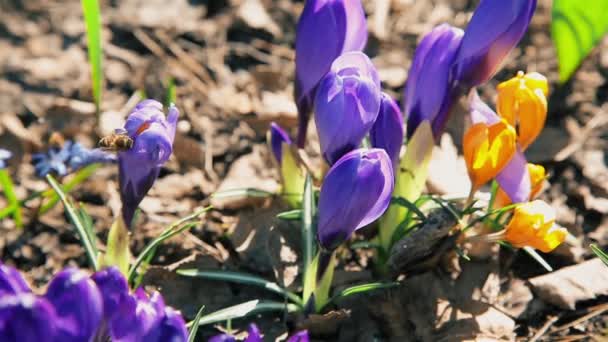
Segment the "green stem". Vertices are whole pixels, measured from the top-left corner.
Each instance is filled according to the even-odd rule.
[[[329,294],[331,289],[331,285],[333,280],[334,272],[336,264],[336,259],[334,251],[329,252],[323,251],[319,251],[319,260],[326,258],[329,258],[329,261],[324,265],[324,269],[318,269],[318,271],[323,272],[320,274],[321,278],[315,290],[315,311],[320,312],[329,301]],[[327,253],[331,253],[328,256]]]
[[[23,228],[23,223],[21,209],[20,205],[15,192],[13,183],[10,175],[6,169],[0,169],[0,183],[2,186],[10,208],[14,208],[12,212],[15,224],[18,228]]]

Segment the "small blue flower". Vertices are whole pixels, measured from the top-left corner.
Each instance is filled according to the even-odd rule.
[[[7,167],[7,160],[11,158],[12,157],[12,153],[10,151],[3,149],[0,148],[0,169],[3,169]]]
[[[70,141],[66,141],[62,147],[52,147],[45,153],[37,153],[32,156],[32,164],[34,165],[37,176],[43,179],[47,174],[51,174],[62,177],[68,174],[93,163],[113,163],[117,161],[116,156],[112,154],[99,149],[89,149],[76,142]]]

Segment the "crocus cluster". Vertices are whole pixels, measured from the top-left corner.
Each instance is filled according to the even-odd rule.
[[[536,7],[536,0],[515,0],[511,1],[495,0],[481,0],[464,32],[457,28],[444,24],[435,28],[423,38],[416,50],[404,91],[405,113],[408,117],[407,136],[411,137],[421,122],[427,120],[431,123],[435,139],[439,139],[446,123],[452,107],[456,100],[470,89],[488,81],[496,72],[509,52],[514,48],[524,35]]]
[[[248,330],[248,334],[244,341],[245,342],[262,342],[263,338],[261,333],[258,327],[254,324],[250,324]],[[285,342],[308,342],[309,338],[308,334],[306,330],[296,333],[288,338]],[[236,342],[236,338],[230,334],[220,334],[210,338],[207,342]]]
[[[3,149],[0,148],[0,169],[5,169],[7,166],[7,161],[12,157],[12,153],[10,151]]]
[[[133,147],[126,151],[118,152],[120,193],[122,204],[122,216],[125,223],[129,227],[138,206],[152,186],[159,174],[161,166],[169,159],[173,149],[173,144],[179,112],[176,106],[170,105],[167,117],[164,116],[162,103],[154,100],[144,100],[137,105],[129,115],[123,128],[133,141]]]
[[[60,146],[52,146],[46,153],[37,153],[32,156],[32,163],[35,168],[36,175],[42,178],[49,174],[61,177],[65,176],[70,173],[74,172],[88,165],[96,163],[112,163],[116,162],[116,155],[108,153],[100,149],[89,149],[77,142],[68,140]]]
[[[520,72],[513,78],[498,85],[497,114],[479,98],[475,90],[471,91],[469,98],[473,125],[465,132],[463,143],[464,155],[472,185],[471,195],[489,180],[495,179],[499,185],[496,195],[495,207],[501,207],[510,203],[524,203],[517,206],[512,219],[506,228],[503,238],[516,247],[529,246],[548,253],[565,240],[567,233],[564,229],[554,227],[554,214],[549,206],[541,201],[532,201],[540,192],[546,177],[544,167],[527,162],[523,152],[539,135],[546,121],[548,84],[546,79],[538,73],[525,74]]]
[[[125,277],[115,268],[108,268],[98,272],[89,278],[85,272],[72,268],[66,268],[55,276],[48,286],[46,293],[41,296],[34,295],[18,270],[0,263],[0,340],[8,342],[30,342],[38,341],[60,342],[104,341],[145,342],[187,341],[187,333],[184,321],[178,312],[165,305],[162,296],[156,292],[149,296],[141,288],[130,294]]]

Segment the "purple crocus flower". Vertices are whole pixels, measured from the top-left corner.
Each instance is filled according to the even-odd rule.
[[[13,295],[0,295],[0,341],[11,342],[27,342],[52,341],[55,334],[55,312],[52,306],[46,299],[38,297],[31,293],[21,293]]]
[[[380,107],[381,97],[380,83],[378,74],[370,59],[361,52],[348,52],[337,58],[332,65],[330,70],[322,80],[317,91],[315,102],[315,120],[323,156],[330,165],[334,163],[345,154],[359,147],[364,137],[369,131],[377,118]]]
[[[495,73],[507,55],[520,41],[527,29],[536,7],[537,0],[481,0],[472,17],[466,29],[458,55],[455,62],[455,70],[456,78],[466,86],[473,87],[488,81]]]
[[[318,226],[317,231],[319,243],[326,249],[332,250],[349,238],[354,231],[367,225],[382,215],[389,205],[394,185],[394,175],[391,161],[387,153],[382,149],[357,149],[347,154],[337,161],[328,172],[325,178],[321,189],[318,208]]]
[[[30,292],[29,287],[26,282],[18,271],[14,268],[0,263],[0,297],[7,295],[12,295],[20,293]]]
[[[162,104],[154,100],[144,100],[137,105],[127,118],[124,128],[129,136],[134,142],[132,148],[127,151],[119,152],[119,174],[120,192],[122,203],[122,214],[125,224],[129,227],[136,209],[157,178],[161,167],[169,158],[171,154],[179,112],[175,106],[170,106],[167,118],[162,112]]]
[[[453,104],[460,95],[460,91],[456,87],[456,82],[452,74],[452,67],[464,34],[462,30],[443,23],[436,27],[424,37],[416,49],[411,67],[404,91],[405,113],[407,117],[407,135],[409,139],[424,120],[428,120],[431,124],[435,139],[439,139],[446,123]]]
[[[376,148],[380,148],[385,150],[391,159],[394,171],[396,171],[399,164],[399,158],[404,136],[404,123],[402,114],[395,100],[385,93],[382,93],[381,105],[377,119],[370,131],[370,137],[371,145]]]
[[[280,166],[282,162],[283,150],[283,144],[291,145],[292,142],[289,136],[279,125],[274,122],[272,122],[270,126],[270,142],[272,153]]]
[[[244,341],[245,342],[261,342],[263,341],[261,332],[256,325],[253,323],[249,325],[248,331],[248,335]],[[309,340],[308,332],[305,330],[297,333],[288,338],[286,342],[308,342]],[[228,334],[220,334],[210,338],[207,342],[236,342],[235,336]]]
[[[67,268],[56,275],[49,285],[45,298],[52,304],[55,310],[56,314],[55,322],[57,327],[55,337],[56,341],[88,341],[96,332],[103,316],[103,307],[101,295],[94,282],[82,271],[72,268]]]
[[[0,169],[3,169],[7,167],[7,160],[11,158],[12,157],[12,153],[9,151],[5,149],[1,149],[0,147]]]
[[[298,147],[303,147],[305,142],[307,125],[315,94],[315,90],[322,77],[328,72],[334,60],[343,53],[351,51],[362,51],[367,41],[367,25],[363,8],[360,0],[307,0],[303,11],[298,22],[295,47],[296,57],[295,95],[299,116],[299,125],[297,143]]]
[[[507,194],[513,203],[523,202],[527,202],[530,196],[531,188],[530,178],[526,159],[520,148],[511,160],[496,177],[496,180],[500,186]],[[482,122],[488,124],[493,124],[500,121],[500,117],[488,106],[480,99],[477,92],[474,88],[469,95],[469,103],[471,114],[471,119],[473,124]]]

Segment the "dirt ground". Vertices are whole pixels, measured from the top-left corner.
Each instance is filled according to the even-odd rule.
[[[143,0],[101,1],[102,10],[105,83],[100,121],[97,125],[92,98],[84,28],[79,1],[0,1],[0,146],[10,149],[15,156],[9,164],[20,199],[49,186],[34,175],[30,154],[46,149],[49,135],[55,131],[92,147],[100,137],[123,125],[124,117],[144,92],[148,98],[165,99],[169,78],[175,79],[178,107],[181,113],[173,156],[144,202],[130,248],[137,253],[171,222],[213,202],[209,197],[215,191],[241,187],[276,190],[279,179],[265,143],[269,123],[274,120],[293,130],[296,125],[296,109],[293,100],[294,49],[295,26],[304,2],[287,0]],[[547,127],[527,153],[529,160],[547,167],[550,186],[541,197],[557,209],[557,221],[576,237],[545,258],[557,271],[549,274],[526,254],[503,249],[489,257],[480,255],[469,262],[460,260],[461,271],[438,269],[407,275],[399,287],[350,298],[338,304],[331,324],[306,322],[318,341],[457,341],[466,339],[546,341],[607,340],[608,328],[608,269],[594,259],[588,247],[591,242],[608,249],[608,39],[604,39],[567,84],[558,84],[557,61],[550,35],[551,0],[541,0],[528,32],[496,77],[479,91],[492,104],[496,85],[521,70],[542,72],[551,81]],[[253,273],[297,289],[298,227],[274,219],[286,206],[270,199],[262,202],[218,201],[201,224],[161,246],[143,283],[161,290],[167,302],[191,320],[203,303],[208,312],[256,298],[282,299],[249,287],[183,278],[170,272],[179,266],[237,270]],[[464,28],[477,1],[455,0],[364,0],[370,34],[366,50],[377,67],[385,90],[400,100],[417,41],[435,25],[445,22]],[[32,200],[25,208],[25,227],[20,231],[9,218],[0,222],[0,259],[23,270],[30,283],[42,289],[53,273],[67,265],[87,266],[86,256],[60,204],[42,216],[35,215],[40,203]],[[104,241],[119,204],[116,166],[105,166],[70,194],[84,205],[93,218],[100,242]],[[434,158],[428,189],[440,194],[462,189],[459,178],[448,177],[441,171],[451,166],[466,178],[466,170],[457,155],[464,113],[462,108],[453,115],[446,134]],[[338,288],[374,279],[369,250],[344,248],[335,281]],[[269,340],[303,324],[299,318],[274,313],[253,317]],[[199,330],[200,341],[218,332],[219,326],[207,326]],[[234,321],[235,328],[243,328],[248,320]]]

